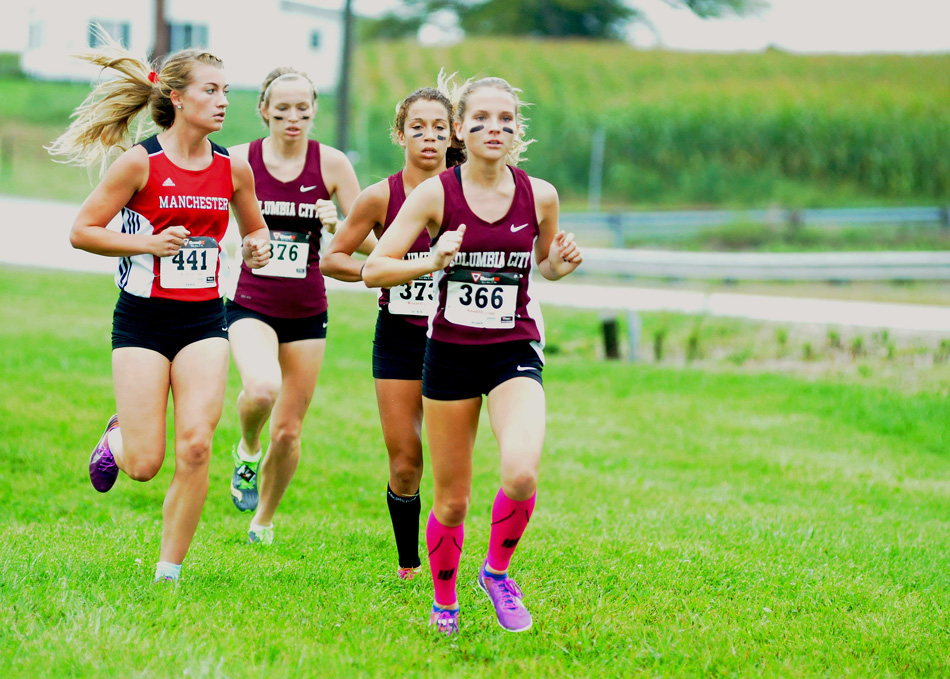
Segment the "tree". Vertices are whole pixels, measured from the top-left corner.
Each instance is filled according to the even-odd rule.
[[[638,12],[626,6],[621,0],[521,0],[517,2],[510,0],[487,0],[477,3],[470,3],[459,0],[455,9],[459,17],[460,25],[467,34],[480,35],[529,35],[559,37],[577,37],[607,39],[622,39],[622,26],[636,16]]]
[[[643,13],[627,4],[624,0],[406,0],[402,9],[374,20],[366,19],[362,21],[361,34],[368,38],[395,38],[413,35],[424,22],[427,14],[448,8],[458,16],[460,26],[469,35],[531,35],[548,37],[606,39],[622,39],[625,26],[632,21],[645,20]],[[718,17],[728,13],[743,14],[759,9],[766,4],[765,0],[663,0],[672,6],[686,8],[703,18]]]

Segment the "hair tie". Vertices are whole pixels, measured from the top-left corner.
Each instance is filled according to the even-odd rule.
[[[154,84],[158,79],[158,75],[153,69],[148,75],[148,80],[152,83]]]

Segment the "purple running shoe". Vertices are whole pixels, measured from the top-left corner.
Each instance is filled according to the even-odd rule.
[[[89,465],[89,472],[91,483],[96,490],[102,493],[109,491],[115,483],[119,471],[109,446],[108,439],[109,432],[118,427],[118,419],[116,413],[109,420],[103,434],[91,455]]]
[[[453,610],[441,609],[433,605],[429,621],[429,627],[435,627],[436,631],[450,637],[459,633],[459,615],[460,609],[457,608]]]
[[[532,625],[532,617],[522,602],[523,593],[514,580],[505,575],[497,576],[486,571],[484,565],[478,572],[477,585],[488,595],[494,607],[498,621],[502,628],[512,632],[521,632],[530,629]]]

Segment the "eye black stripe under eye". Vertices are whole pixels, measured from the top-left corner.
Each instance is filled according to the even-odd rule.
[[[484,129],[485,125],[477,125],[470,128],[469,132],[471,133],[475,133],[480,131]]]
[[[420,138],[424,135],[421,132],[413,135],[412,134],[412,138]]]
[[[511,134],[515,134],[514,133],[513,129],[507,127],[503,127],[502,130],[507,133]]]
[[[446,137],[441,135],[437,135],[437,139],[440,141],[443,141],[447,138]]]

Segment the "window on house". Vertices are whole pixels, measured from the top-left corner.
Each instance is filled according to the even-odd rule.
[[[88,25],[88,45],[92,48],[99,47],[103,43],[96,27],[101,27],[112,39],[118,42],[124,47],[128,48],[130,44],[130,23],[126,22],[98,19],[91,19]]]
[[[320,30],[312,30],[310,36],[310,49],[316,51],[320,49],[322,36]]]
[[[168,28],[170,45],[170,51],[173,52],[190,48],[208,48],[208,26],[203,24],[177,23],[169,23]]]
[[[41,47],[43,42],[43,22],[35,21],[29,24],[28,43],[28,47],[31,49],[36,49]]]

